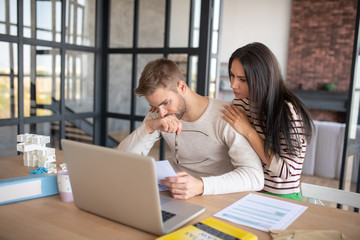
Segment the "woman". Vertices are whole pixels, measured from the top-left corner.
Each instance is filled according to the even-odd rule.
[[[228,67],[231,86],[235,94],[235,98],[230,106],[225,106],[224,114],[223,118],[233,126],[240,134],[244,135],[262,160],[265,179],[264,190],[267,193],[292,199],[301,200],[300,185],[300,178],[307,145],[310,139],[312,132],[312,121],[303,104],[291,91],[286,88],[282,79],[278,62],[272,52],[264,45],[260,43],[252,43],[236,50],[230,58]]]

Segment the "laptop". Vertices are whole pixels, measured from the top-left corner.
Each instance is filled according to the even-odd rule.
[[[62,139],[61,142],[64,154],[64,158],[69,174],[75,204],[78,208],[141,230],[152,233],[156,235],[161,235],[169,233],[180,227],[192,219],[204,212],[205,208],[202,206],[164,196],[159,193],[157,180],[155,170],[155,161],[152,157],[140,155],[99,146]],[[163,213],[169,213],[170,218],[163,222]]]

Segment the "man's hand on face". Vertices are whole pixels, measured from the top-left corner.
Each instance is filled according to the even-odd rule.
[[[145,123],[147,131],[150,134],[154,132],[156,130],[164,131],[164,132],[180,134],[181,133],[182,125],[181,121],[174,115],[176,114],[170,114],[172,115],[167,115],[163,117],[158,118],[149,120]]]

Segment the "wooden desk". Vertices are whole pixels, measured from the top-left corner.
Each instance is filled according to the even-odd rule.
[[[74,203],[66,203],[61,201],[59,195],[52,196],[2,205],[0,205],[0,239],[57,239],[61,240],[68,239],[118,239],[155,239],[157,236],[131,228],[113,221],[88,213],[77,208]],[[310,207],[287,229],[320,230],[338,230],[344,233],[351,239],[359,239],[360,233],[360,214],[332,208],[295,201],[289,200],[289,201]],[[197,222],[209,217],[243,197],[248,193],[231,194],[195,197],[187,201],[205,206],[206,208],[205,212],[190,222],[189,224]],[[22,156],[16,156],[14,157],[0,159],[0,179],[4,178],[13,177],[14,171],[18,176],[23,175],[27,175],[32,168],[24,167],[22,163]],[[227,222],[233,225],[253,233],[261,240],[272,239],[268,233],[233,223]],[[62,161],[62,152],[57,152],[57,165]]]

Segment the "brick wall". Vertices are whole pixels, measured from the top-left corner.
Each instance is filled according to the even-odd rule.
[[[286,83],[290,89],[294,89],[302,87],[305,90],[322,90],[324,83],[333,82],[336,86],[335,91],[348,91],[350,83],[350,79],[356,14],[357,0],[293,0],[290,29],[289,50]],[[344,119],[344,113],[329,113],[310,110],[315,120],[322,120],[339,121],[339,119]]]

